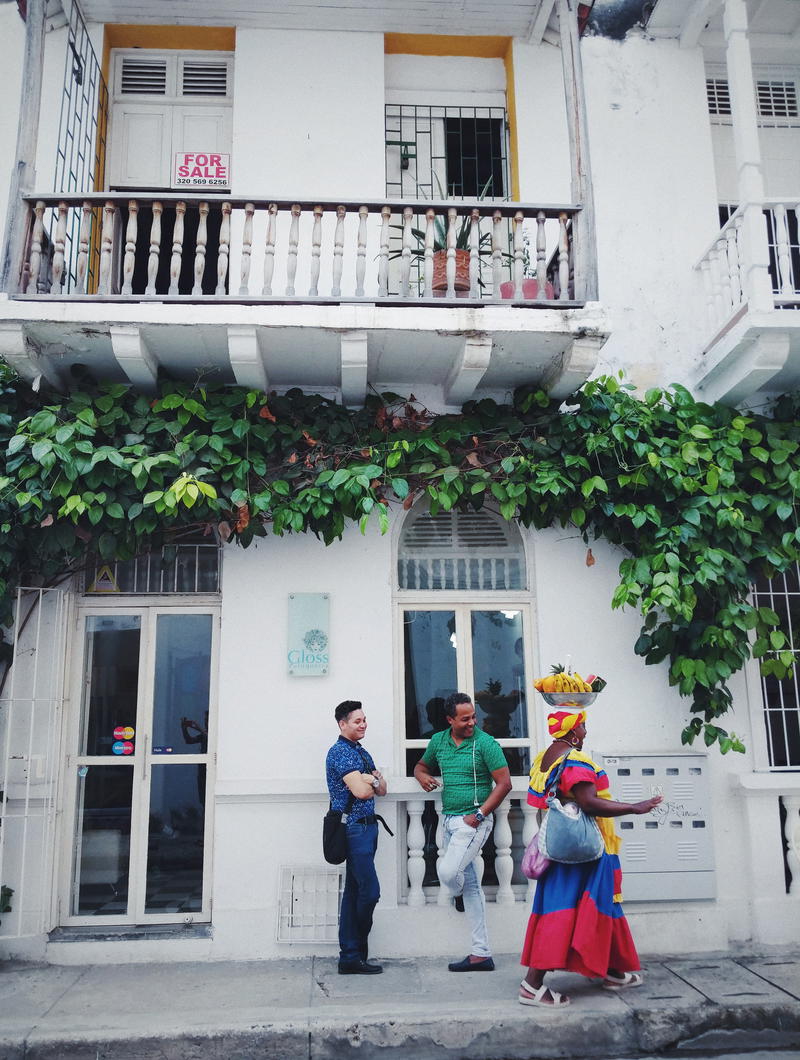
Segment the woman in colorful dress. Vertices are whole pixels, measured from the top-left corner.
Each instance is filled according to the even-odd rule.
[[[557,788],[561,801],[574,801],[585,812],[597,819],[606,850],[596,861],[573,864],[552,862],[542,878],[538,880],[521,959],[529,971],[520,986],[520,1004],[559,1007],[569,1004],[571,999],[543,985],[547,970],[565,970],[601,979],[604,988],[616,991],[642,984],[639,960],[621,904],[621,872],[618,854],[621,842],[610,819],[624,815],[648,813],[663,800],[659,795],[634,804],[612,801],[606,773],[581,750],[586,736],[585,713],[562,710],[547,716],[553,743],[536,757],[532,769],[527,803],[545,812],[548,778],[566,756],[567,760]]]

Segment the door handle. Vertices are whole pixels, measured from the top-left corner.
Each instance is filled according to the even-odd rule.
[[[144,751],[143,764],[142,779],[147,781],[148,773],[148,758],[149,738],[149,734],[146,734],[144,740]]]

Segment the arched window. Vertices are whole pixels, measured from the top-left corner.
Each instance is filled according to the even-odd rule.
[[[444,701],[456,689],[470,695],[475,703],[479,725],[501,742],[513,775],[525,775],[529,768],[529,671],[531,619],[524,546],[518,526],[485,509],[478,512],[441,512],[433,516],[421,507],[409,515],[399,537],[397,563],[397,595],[402,632],[403,688],[406,767],[409,774],[433,732],[445,728]]]

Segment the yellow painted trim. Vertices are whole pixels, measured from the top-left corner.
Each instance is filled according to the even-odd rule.
[[[504,61],[506,77],[506,89],[507,117],[509,128],[509,142],[511,194],[511,201],[520,201],[520,186],[517,115],[516,116],[515,78],[513,60],[513,40],[509,39],[507,48],[503,57]]]
[[[511,38],[504,36],[492,36],[474,37],[468,36],[389,33],[384,35],[384,54],[413,54],[431,56],[462,56],[484,58],[504,58],[511,45]]]

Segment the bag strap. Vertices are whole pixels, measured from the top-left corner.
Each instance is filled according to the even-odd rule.
[[[546,784],[545,797],[548,798],[558,795],[558,784],[565,769],[569,755],[569,750],[564,756],[553,774]]]

